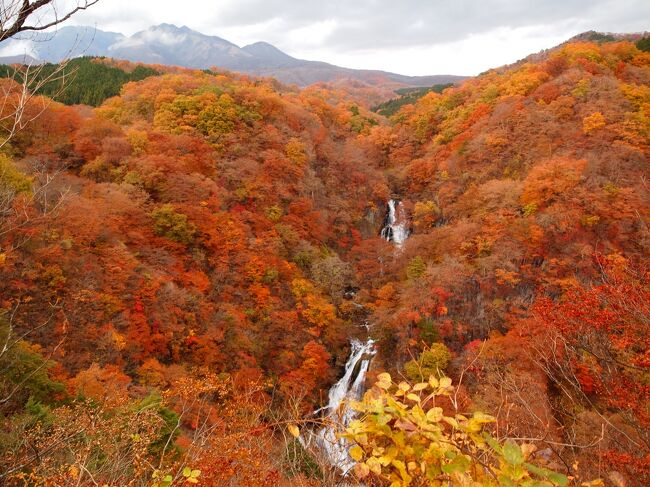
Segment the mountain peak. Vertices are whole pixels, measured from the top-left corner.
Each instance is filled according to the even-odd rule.
[[[214,42],[226,45],[230,48],[234,48],[239,49],[239,47],[231,42],[218,36],[212,35],[207,35],[192,29],[184,25],[180,27],[174,24],[166,23],[161,23],[161,24],[153,26],[146,30],[136,34],[133,36],[137,36],[140,34],[145,33],[160,35],[175,36],[176,38],[180,38],[180,36],[190,37],[194,39],[200,39],[205,41],[214,43]]]
[[[289,66],[300,62],[300,61],[285,53],[271,44],[266,42],[257,42],[243,47],[242,50],[256,57],[263,59],[274,67]]]
[[[198,32],[193,30],[186,26],[178,26],[174,24],[166,23],[162,23],[151,27],[150,26],[149,30],[159,30],[171,32],[190,33],[201,34]]]
[[[64,59],[81,55],[92,56],[104,56],[136,62],[172,65],[200,69],[215,67],[261,76],[275,77],[283,82],[305,86],[311,84],[345,79],[374,85],[384,83],[397,87],[412,86],[429,86],[434,84],[458,82],[465,77],[451,76],[411,77],[388,72],[350,69],[321,62],[294,58],[268,42],[256,42],[242,47],[217,36],[203,34],[184,25],[180,26],[170,23],[161,23],[140,31],[130,36],[102,31],[93,27],[76,26],[63,28],[55,34],[44,33],[29,41],[28,50],[21,44],[15,46],[14,52],[9,52],[9,44],[3,45],[2,55],[29,54],[41,61],[58,62]],[[79,48],[70,54],[69,45],[82,44]],[[8,43],[15,42],[9,38]]]
[[[259,48],[270,49],[281,52],[278,48],[267,42],[261,41],[257,41],[259,42],[252,43],[245,46],[241,49],[245,49],[249,48],[254,49]]]

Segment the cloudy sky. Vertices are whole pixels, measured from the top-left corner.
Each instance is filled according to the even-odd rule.
[[[269,42],[295,57],[325,61],[348,67],[380,69],[412,75],[439,74],[476,74],[489,68],[516,61],[530,53],[555,45],[578,33],[588,30],[615,32],[634,32],[650,30],[650,0],[184,0],[101,0],[94,7],[72,19],[67,25],[93,25],[100,29],[132,34],[151,25],[162,23],[185,25],[204,34],[217,35],[241,46],[260,40]]]

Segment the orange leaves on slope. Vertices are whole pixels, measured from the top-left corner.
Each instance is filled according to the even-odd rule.
[[[309,333],[315,336],[319,336],[322,329],[326,328],[336,321],[336,312],[334,306],[321,296],[311,283],[305,279],[297,278],[292,281],[292,291],[297,302],[296,307],[303,319],[313,326],[309,329]]]
[[[330,355],[322,345],[312,340],[305,344],[301,353],[302,362],[298,368],[284,375],[281,382],[281,389],[286,396],[296,398],[306,394],[310,394],[318,387],[326,384],[330,375],[329,363]]]
[[[510,76],[510,78],[505,82],[504,91],[507,95],[518,95],[525,96],[533,92],[536,88],[549,79],[549,75],[538,67],[537,65],[526,64]]]
[[[93,363],[90,368],[77,374],[75,378],[71,380],[71,384],[76,392],[93,399],[103,402],[107,402],[111,404],[118,404],[127,399],[128,395],[128,389],[131,379],[121,371],[119,367],[115,365],[107,365],[101,368],[97,363]]]
[[[547,204],[557,198],[564,198],[568,197],[568,191],[574,188],[579,183],[580,178],[586,167],[586,160],[582,159],[578,160],[566,157],[557,157],[538,164],[532,168],[524,182],[524,188],[521,196],[521,200],[524,205],[534,203],[539,206]]]

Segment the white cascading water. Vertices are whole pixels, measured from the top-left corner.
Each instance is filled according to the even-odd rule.
[[[408,226],[408,220],[404,206],[401,202],[393,199],[388,200],[388,212],[385,225],[381,232],[381,236],[388,241],[393,241],[399,248],[409,236],[410,232]]]
[[[330,388],[328,405],[323,409],[327,411],[325,418],[329,424],[318,431],[315,435],[315,440],[319,450],[323,452],[330,464],[337,467],[345,474],[353,467],[354,462],[348,454],[349,444],[345,439],[337,438],[336,433],[347,427],[355,415],[355,411],[349,406],[350,401],[359,400],[364,392],[364,382],[370,363],[371,357],[375,354],[374,341],[370,338],[364,343],[354,339],[351,342],[351,352],[345,366],[345,372],[342,378]]]
[[[350,355],[345,365],[345,371],[342,377],[329,391],[329,400],[327,406],[315,412],[327,411],[325,415],[328,424],[315,433],[310,434],[308,444],[314,438],[318,448],[326,457],[329,463],[341,470],[344,476],[354,466],[355,462],[349,455],[348,450],[350,446],[345,439],[337,438],[336,433],[341,431],[351,423],[356,413],[350,406],[350,402],[360,399],[364,391],[364,384],[367,372],[372,358],[375,354],[374,340],[369,337],[365,343],[355,339],[351,340],[351,350]],[[388,213],[385,225],[381,232],[381,236],[387,240],[394,242],[398,249],[410,235],[406,212],[401,202],[391,199],[388,203]],[[308,446],[301,435],[300,440],[304,447]],[[369,322],[364,322],[363,326],[369,331]]]

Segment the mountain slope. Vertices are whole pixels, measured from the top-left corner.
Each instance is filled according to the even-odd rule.
[[[169,24],[161,24],[127,37],[86,27],[65,27],[53,34],[38,34],[32,40],[26,39],[19,41],[28,44],[30,53],[39,59],[50,62],[56,62],[68,57],[85,56],[104,56],[144,63],[174,65],[191,68],[206,69],[216,67],[261,76],[274,77],[285,83],[294,83],[303,86],[315,83],[345,79],[356,80],[370,84],[393,84],[397,86],[430,86],[434,84],[459,82],[466,77],[450,75],[418,76],[412,77],[382,71],[349,69],[321,62],[295,59],[268,43],[258,42],[242,48],[220,37],[205,35],[185,27],[179,27]],[[16,40],[10,40],[4,42],[0,47],[11,48],[13,43],[16,50],[25,47]]]
[[[41,64],[43,61],[32,57],[26,54],[20,55],[0,56],[0,65],[7,65],[18,64],[30,66]]]
[[[179,28],[169,24],[162,24],[135,34],[109,46],[106,51],[106,56],[138,62],[175,65],[192,68],[208,68],[212,66],[218,66],[230,69],[245,68],[256,64],[260,61],[252,55],[244,51],[234,44],[219,37],[203,35],[186,27]]]
[[[142,64],[134,65],[124,61],[117,63],[105,58],[97,58],[79,57],[68,61],[65,68],[65,77],[55,75],[60,65],[48,63],[42,64],[34,74],[34,83],[40,83],[46,79],[52,80],[43,84],[37,94],[47,96],[59,102],[69,105],[83,104],[97,106],[103,103],[106,99],[118,95],[125,84],[131,81],[137,81],[162,73]],[[14,79],[20,79],[20,69],[14,66],[0,65],[0,77],[8,77]]]
[[[64,27],[53,33],[36,33],[24,37],[21,41],[30,44],[32,51],[39,60],[47,62],[56,63],[64,59],[79,57],[88,53],[96,55],[105,55],[109,47],[125,38],[122,34],[104,31],[91,27]],[[2,43],[11,44],[12,38]]]
[[[514,437],[549,438],[547,445],[581,439],[582,453],[558,452],[568,466],[576,460],[592,479],[614,470],[630,480],[630,485],[648,485],[650,478],[647,405],[650,397],[647,325],[650,315],[647,305],[650,249],[650,197],[647,181],[650,157],[650,55],[625,42],[570,42],[508,67],[497,68],[440,93],[429,93],[392,116],[393,127],[375,127],[370,137],[376,144],[394,192],[410,212],[413,232],[397,256],[380,255],[381,267],[359,247],[361,288],[368,289],[374,312],[369,321],[381,331],[380,349],[389,364],[401,359],[415,367],[412,357],[425,356],[432,342],[442,341],[458,355],[457,375],[464,374],[465,389],[484,409],[508,411],[496,419]]]
[[[650,196],[647,178],[650,155],[650,55],[629,42],[572,42],[508,67],[498,68],[439,93],[429,92],[388,119],[365,110],[341,91],[315,86],[302,90],[234,74],[182,69],[124,85],[121,93],[94,110],[31,99],[25,113],[41,115],[12,139],[0,157],[0,184],[5,204],[0,222],[0,338],[11,350],[0,353],[0,392],[13,391],[1,405],[0,472],[28,465],[31,483],[83,484],[76,453],[93,456],[82,464],[94,482],[111,485],[124,478],[144,485],[187,464],[186,475],[207,485],[333,485],[337,473],[300,448],[295,436],[312,426],[313,412],[345,363],[349,338],[369,335],[377,343],[369,379],[384,371],[423,385],[389,387],[381,375],[379,388],[394,391],[399,404],[410,401],[410,415],[395,421],[382,413],[381,391],[373,389],[370,436],[380,433],[391,445],[361,458],[377,460],[372,470],[356,469],[374,484],[384,463],[397,467],[419,486],[430,472],[438,483],[452,484],[468,467],[462,455],[440,455],[439,435],[421,435],[425,422],[453,412],[489,412],[438,422],[429,431],[471,432],[480,442],[491,438],[474,434],[487,422],[499,436],[526,440],[525,448],[509,439],[502,467],[521,476],[524,460],[572,476],[571,482],[551,477],[543,485],[581,486],[596,478],[610,479],[612,485],[650,485],[650,339],[647,332],[650,321]],[[401,200],[400,222],[409,222],[410,237],[398,248],[380,235],[388,198]],[[445,470],[421,468],[421,462],[392,462],[388,455],[426,453],[447,463]],[[439,401],[417,395],[429,384],[452,395]],[[436,378],[444,374],[453,379],[454,390]]]
[[[260,65],[262,62],[266,68],[274,68],[294,66],[300,65],[303,61],[292,57],[270,44],[265,42],[257,42],[243,47],[242,50],[250,54],[257,59],[259,59]]]

